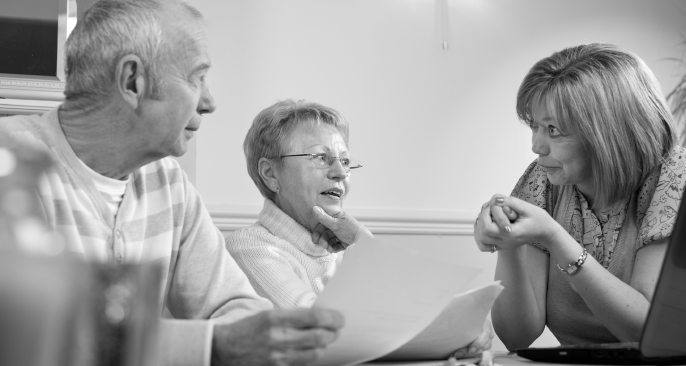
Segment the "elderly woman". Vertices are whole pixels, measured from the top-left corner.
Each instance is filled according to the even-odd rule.
[[[259,294],[271,300],[276,308],[310,307],[335,272],[343,257],[343,250],[364,235],[373,236],[368,230],[343,210],[343,201],[349,192],[351,170],[362,166],[348,152],[348,123],[337,111],[319,104],[302,101],[285,100],[268,107],[257,115],[245,139],[244,146],[249,174],[265,199],[263,208],[256,223],[250,227],[236,231],[226,237],[227,248],[244,271]],[[481,334],[467,347],[458,351],[458,356],[473,355],[491,347],[493,333],[491,324],[487,321]]]
[[[335,272],[343,257],[343,249],[357,241],[360,235],[372,235],[369,231],[343,210],[343,202],[349,191],[351,170],[362,167],[348,152],[348,123],[337,111],[322,105],[300,101],[285,100],[266,108],[257,115],[245,139],[244,146],[249,175],[265,198],[264,205],[256,224],[248,228],[236,231],[226,237],[227,248],[247,275],[258,293],[272,301],[277,308],[310,307]]]
[[[541,333],[546,325],[562,344],[626,342],[639,340],[680,202],[686,175],[686,153],[676,145],[675,126],[656,78],[640,58],[613,45],[589,44],[565,49],[539,61],[526,75],[518,91],[516,108],[519,118],[532,129],[532,151],[539,156],[526,170],[509,197],[496,195],[483,206],[475,225],[476,241],[482,251],[498,252],[496,275],[505,288],[491,310],[496,332],[510,350],[529,346]]]

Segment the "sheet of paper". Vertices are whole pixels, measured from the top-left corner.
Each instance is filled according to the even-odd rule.
[[[455,296],[446,307],[430,325],[410,341],[391,353],[381,358],[383,360],[424,360],[447,359],[451,353],[470,344],[480,333],[485,320],[495,300],[503,289],[499,280],[485,286]]]
[[[346,255],[345,259],[335,275],[329,282],[313,306],[336,309],[345,316],[345,325],[342,329],[337,340],[327,347],[323,355],[315,364],[319,366],[343,366],[356,364],[375,359],[396,349],[407,342],[428,326],[458,293],[464,292],[481,269],[461,266],[449,259],[453,256],[446,256],[444,260],[432,258],[418,251],[413,251],[367,237],[356,244]]]

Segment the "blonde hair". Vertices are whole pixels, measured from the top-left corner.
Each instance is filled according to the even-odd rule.
[[[600,208],[607,207],[631,195],[662,162],[676,144],[676,129],[675,124],[659,85],[652,72],[639,57],[614,45],[595,43],[567,48],[537,62],[526,75],[520,86],[517,96],[516,110],[520,119],[528,124],[533,123],[532,110],[539,102],[551,109],[564,132],[578,135],[590,156],[595,192],[593,207]]]
[[[295,101],[290,99],[280,101],[261,111],[254,119],[244,141],[244,151],[246,158],[248,172],[251,178],[263,196],[273,200],[275,194],[265,183],[260,176],[258,164],[261,158],[275,159],[280,165],[280,156],[286,153],[287,142],[296,126],[303,122],[325,123],[334,126],[341,134],[347,146],[348,143],[349,129],[347,120],[337,111],[329,107],[303,100]]]

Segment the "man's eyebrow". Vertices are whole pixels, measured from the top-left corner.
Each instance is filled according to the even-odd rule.
[[[211,66],[211,63],[209,62],[202,62],[192,69],[191,74],[195,74],[200,72],[208,70]]]

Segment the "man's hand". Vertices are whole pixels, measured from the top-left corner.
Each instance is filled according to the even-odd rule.
[[[324,246],[330,252],[334,253],[344,250],[359,239],[360,235],[365,235],[373,237],[370,231],[345,211],[341,211],[333,215],[329,214],[319,207],[315,205],[313,212],[320,223],[315,227],[312,233],[312,239],[314,243],[318,243]]]
[[[212,366],[227,365],[237,366],[248,365],[283,365],[292,366],[309,364],[321,356],[325,347],[337,338],[339,329],[343,326],[344,320],[341,314],[336,311],[318,308],[300,308],[296,309],[280,309],[262,312],[255,315],[230,324],[217,324],[214,328],[212,347]]]

